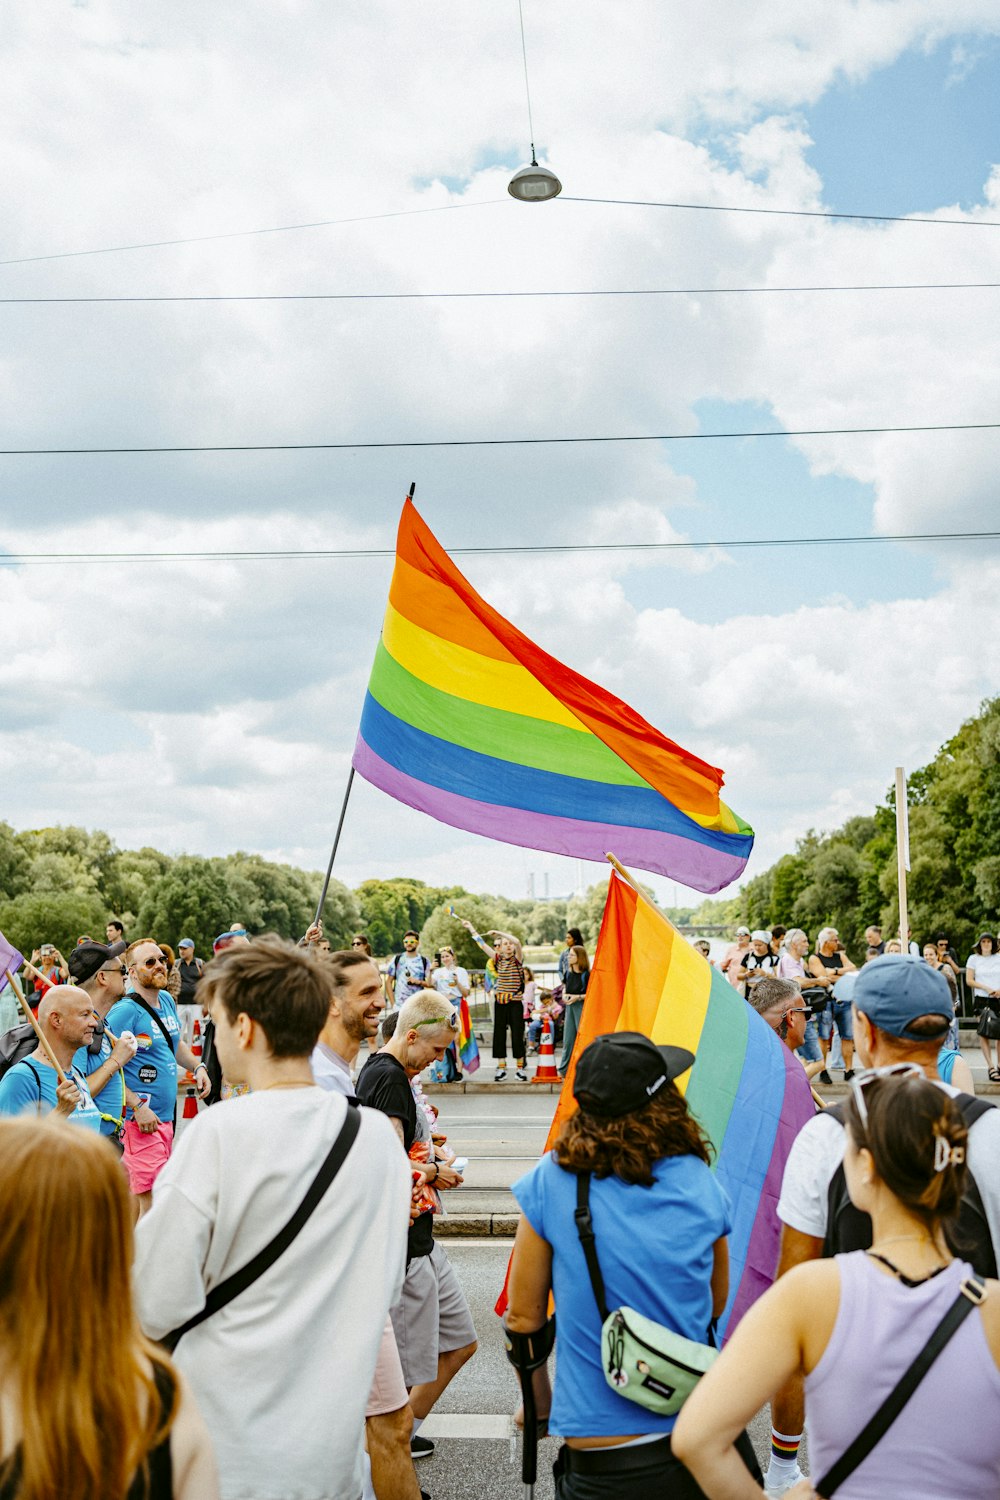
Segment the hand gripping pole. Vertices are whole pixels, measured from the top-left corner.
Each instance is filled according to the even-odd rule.
[[[555,1342],[556,1323],[554,1314],[543,1326],[528,1333],[513,1332],[503,1319],[503,1328],[507,1358],[517,1372],[521,1386],[524,1418],[522,1446],[522,1480],[528,1500],[533,1496],[537,1472],[538,1423],[533,1381],[534,1371],[544,1366]]]

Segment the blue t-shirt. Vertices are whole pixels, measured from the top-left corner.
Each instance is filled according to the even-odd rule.
[[[939,1051],[937,1062],[937,1070],[942,1081],[951,1085],[955,1061],[961,1056],[961,1052],[948,1048],[946,1044]]]
[[[714,1242],[731,1231],[731,1213],[727,1195],[707,1165],[690,1155],[659,1160],[653,1167],[654,1185],[648,1188],[614,1178],[591,1178],[590,1203],[597,1249],[609,1310],[623,1304],[691,1339],[705,1343],[712,1314],[711,1280]],[[600,1342],[601,1320],[575,1223],[577,1179],[549,1154],[513,1185],[513,1193],[532,1228],[553,1247],[552,1273],[557,1322],[557,1356],[550,1429],[564,1437],[601,1436],[670,1432],[677,1417],[656,1415],[616,1393],[604,1379]]]
[[[101,1115],[101,1133],[109,1136],[116,1136],[123,1118],[125,1109],[125,1088],[122,1071],[115,1071],[101,1090],[93,1099]],[[89,1079],[109,1058],[113,1049],[106,1032],[101,1035],[101,1052],[93,1054],[84,1046],[74,1056],[74,1065]]]
[[[404,952],[391,960],[385,973],[394,980],[393,1008],[398,1009],[415,993],[421,989],[430,985],[431,966],[427,959],[418,953],[408,954]]]
[[[138,1094],[148,1095],[151,1108],[162,1122],[169,1124],[174,1117],[177,1095],[177,1071],[175,1055],[181,1032],[177,1008],[168,992],[161,990],[159,994],[159,1016],[174,1045],[169,1047],[159,1027],[147,1011],[131,994],[127,994],[110,1009],[105,1024],[119,1038],[123,1031],[131,1031],[137,1039],[138,1049],[133,1059],[124,1065],[125,1080],[128,1088]],[[129,1108],[126,1118],[133,1118]]]
[[[47,1114],[56,1107],[58,1079],[54,1069],[32,1058],[16,1063],[0,1080],[0,1115],[17,1116],[24,1114]],[[66,1073],[76,1083],[81,1095],[80,1102],[68,1118],[73,1123],[99,1132],[101,1124],[99,1111],[91,1097],[85,1076],[74,1064]]]

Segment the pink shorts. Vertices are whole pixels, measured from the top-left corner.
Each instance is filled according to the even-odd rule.
[[[387,1317],[381,1339],[373,1382],[366,1411],[366,1417],[372,1417],[397,1411],[407,1403],[408,1398],[391,1319]]]
[[[168,1123],[160,1123],[154,1133],[148,1134],[142,1132],[133,1119],[124,1121],[124,1164],[128,1173],[130,1189],[134,1195],[149,1193],[157,1176],[170,1157],[173,1138],[173,1125]]]

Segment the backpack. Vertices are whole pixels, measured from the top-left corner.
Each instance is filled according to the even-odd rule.
[[[997,1261],[980,1190],[970,1170],[966,1178],[966,1187],[958,1217],[946,1230],[946,1241],[955,1255],[970,1262],[978,1275],[988,1278],[997,1277]],[[854,1206],[848,1194],[844,1165],[841,1161],[829,1184],[827,1199],[827,1227],[822,1256],[870,1248],[872,1241],[871,1217]],[[989,1101],[966,1094],[958,1094],[955,1101],[969,1130],[984,1113],[994,1107]],[[835,1105],[822,1112],[844,1125],[843,1106]]]
[[[24,1022],[12,1028],[0,1036],[0,1079],[4,1076],[12,1067],[35,1051],[38,1045],[37,1037],[30,1023]]]

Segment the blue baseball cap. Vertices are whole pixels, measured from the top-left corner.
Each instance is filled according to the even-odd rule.
[[[193,941],[189,938],[181,938],[178,944],[178,948],[192,948],[195,946]]]
[[[937,1038],[912,1033],[909,1028],[912,1021],[923,1015],[938,1015],[942,1018],[941,1035],[945,1032],[954,1015],[950,989],[942,974],[920,959],[905,954],[887,954],[871,960],[859,972],[853,994],[853,1005],[877,1027],[890,1035],[909,1040],[927,1042]]]

